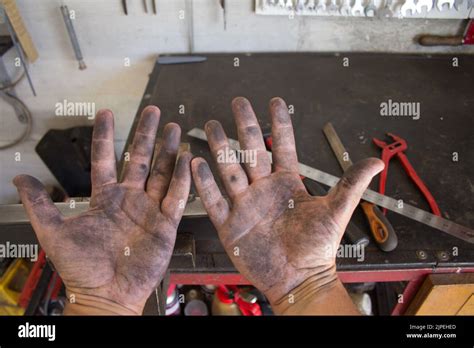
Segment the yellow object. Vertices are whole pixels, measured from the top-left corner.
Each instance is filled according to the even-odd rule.
[[[20,14],[15,0],[1,0],[0,5],[3,5],[6,13],[11,23],[19,42],[30,62],[32,63],[37,60],[38,56],[38,52],[26,27]]]
[[[0,278],[0,315],[24,315],[24,308],[20,307],[18,303],[24,285],[27,279],[30,270],[27,263],[24,259],[16,259],[8,268],[4,274]]]

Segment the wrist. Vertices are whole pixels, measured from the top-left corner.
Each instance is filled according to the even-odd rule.
[[[113,316],[124,315],[142,315],[143,308],[136,306],[128,306],[103,297],[66,290],[68,301],[65,306],[63,315],[109,315]]]
[[[317,306],[318,302],[322,302],[325,298],[327,294],[340,284],[342,286],[336,273],[336,266],[334,265],[320,267],[296,286],[284,295],[276,298],[273,295],[274,301],[270,296],[269,299],[275,314],[285,315],[298,314],[311,314],[308,310],[309,307]]]

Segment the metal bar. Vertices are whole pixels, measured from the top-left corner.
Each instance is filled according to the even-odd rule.
[[[76,58],[79,64],[79,69],[82,70],[86,69],[86,65],[83,59],[83,57],[77,37],[75,31],[74,27],[71,20],[69,11],[67,6],[62,6],[60,7],[62,14],[63,18],[68,32],[73,49],[75,53]]]

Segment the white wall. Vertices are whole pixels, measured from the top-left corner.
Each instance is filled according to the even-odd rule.
[[[17,202],[17,196],[10,179],[17,173],[31,173],[49,185],[56,182],[34,151],[34,146],[49,128],[64,128],[91,123],[85,118],[63,118],[54,116],[54,105],[64,100],[96,103],[97,108],[107,107],[113,110],[116,116],[117,153],[120,152],[139,103],[157,55],[161,53],[186,53],[189,47],[187,22],[179,18],[180,11],[185,9],[185,0],[157,0],[158,15],[144,13],[141,0],[129,0],[129,15],[125,17],[119,0],[17,0],[18,6],[39,53],[39,59],[29,67],[38,96],[33,98],[25,78],[17,88],[17,93],[30,109],[34,119],[33,131],[29,140],[12,149],[0,152],[0,203]],[[351,51],[436,52],[440,49],[422,49],[413,42],[413,38],[419,33],[430,33],[448,35],[458,33],[463,22],[456,20],[391,19],[383,20],[360,18],[337,18],[297,17],[291,20],[283,16],[258,16],[253,12],[254,0],[227,0],[227,31],[223,30],[222,11],[217,0],[194,0],[194,46],[196,52],[271,51]],[[79,71],[59,9],[63,3],[76,13],[74,24],[88,69]],[[0,143],[13,138],[22,131],[10,107],[0,100]],[[474,47],[460,47],[449,51],[474,53]],[[22,160],[15,163],[14,152],[22,153]],[[11,57],[5,62],[15,74]],[[127,56],[131,62],[131,67],[124,67],[124,60]]]

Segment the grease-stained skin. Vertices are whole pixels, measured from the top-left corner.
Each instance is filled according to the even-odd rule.
[[[256,117],[248,100],[239,96],[232,101],[232,108],[237,128],[241,149],[257,151],[257,164],[253,167],[247,162],[243,167],[237,163],[217,163],[218,173],[229,198],[229,202],[224,199],[205,160],[201,158],[194,158],[191,164],[194,182],[209,215],[228,254],[239,271],[268,297],[272,303],[276,303],[305,281],[313,279],[321,286],[335,279],[335,255],[346,226],[364,191],[374,176],[384,168],[380,160],[372,158],[361,161],[350,168],[338,184],[325,197],[313,197],[308,194],[298,173],[298,165],[291,119],[285,102],[280,98],[273,98],[269,105],[272,121],[272,143],[273,165],[265,149],[262,134]],[[219,151],[229,146],[227,138],[219,121],[208,121],[205,128],[211,151],[215,160]],[[324,283],[317,277],[321,274],[324,278]]]
[[[87,212],[71,218],[65,218],[54,205],[41,183],[31,176],[23,175],[15,177],[14,181],[40,243],[62,278],[69,295],[94,297],[125,307],[129,313],[140,314],[148,297],[162,278],[168,266],[176,238],[176,232],[189,193],[191,180],[190,163],[192,156],[189,152],[182,153],[176,163],[181,132],[177,124],[170,123],[164,128],[162,145],[157,151],[154,166],[150,170],[161,111],[152,105],[144,109],[135,133],[130,158],[125,170],[122,182],[117,182],[117,177],[114,150],[114,121],[112,111],[100,110],[96,117],[93,134],[91,159],[92,163],[92,190],[90,208]]]

